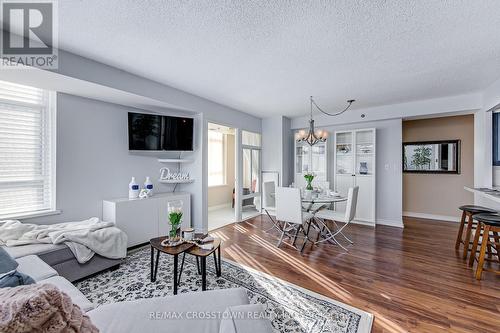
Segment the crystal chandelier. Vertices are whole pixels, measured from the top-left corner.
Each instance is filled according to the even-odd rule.
[[[310,96],[310,112],[309,129],[307,133],[305,130],[300,130],[297,135],[296,139],[298,143],[304,142],[312,146],[320,142],[325,142],[327,138],[327,132],[322,130],[315,130],[314,125],[314,120],[312,116],[313,106],[314,106],[321,112],[329,116],[337,116],[343,113],[349,109],[351,105],[355,100],[347,100],[348,105],[345,109],[339,112],[335,113],[329,113],[324,111],[317,105],[313,99],[313,96]]]

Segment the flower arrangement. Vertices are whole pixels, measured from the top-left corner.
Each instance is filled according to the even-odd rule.
[[[183,214],[182,210],[183,202],[179,200],[176,201],[168,202],[168,211],[169,223],[171,226],[170,232],[169,233],[169,237],[174,240],[177,236],[177,231],[181,223],[182,218]]]
[[[306,190],[313,190],[312,182],[314,178],[314,175],[311,173],[307,173],[303,175],[307,183]]]

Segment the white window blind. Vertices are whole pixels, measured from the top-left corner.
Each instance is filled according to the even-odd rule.
[[[55,93],[31,87],[0,81],[0,219],[27,216],[55,210]]]
[[[212,131],[208,131],[208,186],[212,186],[225,185],[225,161],[224,138],[224,134],[220,132]]]

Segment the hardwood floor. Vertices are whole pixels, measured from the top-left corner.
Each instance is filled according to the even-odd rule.
[[[371,313],[375,316],[372,332],[500,332],[500,276],[485,272],[481,281],[475,280],[473,272],[454,250],[455,239],[458,228],[457,223],[405,218],[405,229],[382,226],[374,228],[357,225],[350,226],[347,234],[354,242],[347,254],[337,246],[324,244],[313,248],[308,243],[303,254],[286,244],[276,249],[277,232],[262,232],[271,226],[267,217],[262,215],[247,221],[226,226],[210,233],[223,239],[223,256]]]

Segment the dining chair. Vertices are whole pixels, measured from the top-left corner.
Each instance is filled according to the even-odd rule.
[[[301,230],[304,234],[304,241],[301,249],[301,253],[304,249],[307,239],[303,225],[315,216],[307,212],[303,212],[302,210],[300,189],[283,187],[277,187],[275,196],[276,206],[276,220],[283,222],[282,227],[280,224],[281,234],[276,247],[280,246],[285,235],[292,237],[293,236],[293,240],[292,246],[295,246],[298,234]],[[291,234],[293,230],[293,235]]]
[[[343,249],[346,251],[348,250],[338,242],[335,236],[339,235],[343,236],[350,244],[354,243],[342,232],[349,224],[353,220],[356,213],[357,200],[359,188],[358,186],[349,188],[347,197],[346,208],[344,212],[335,211],[329,209],[321,210],[315,213],[314,218],[320,221],[321,227],[316,243],[332,240]],[[332,221],[336,229],[332,231],[328,227],[325,221]],[[321,233],[325,233],[325,236],[323,240],[319,240]],[[338,226],[337,222],[345,223],[340,227]]]
[[[273,224],[273,226],[265,231],[265,233],[275,228],[281,231],[278,222],[270,215],[275,213],[276,209],[276,204],[275,195],[276,187],[274,181],[263,182],[263,209]]]

